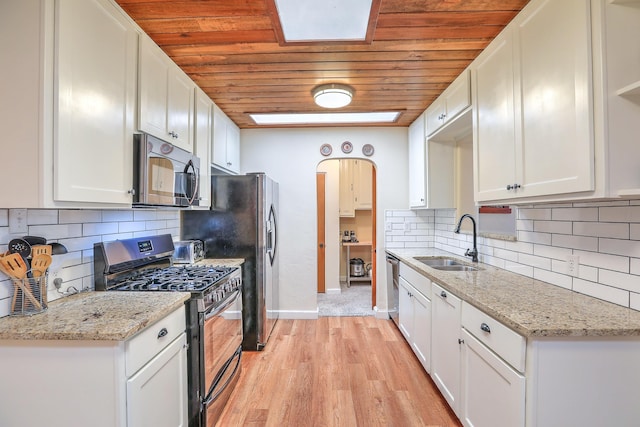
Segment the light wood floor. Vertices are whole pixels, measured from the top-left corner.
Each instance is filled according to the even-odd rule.
[[[461,426],[455,416],[437,390],[429,375],[425,372],[393,323],[373,317],[323,317],[316,320],[279,320],[265,349],[260,352],[244,352],[241,378],[217,425],[221,427],[236,426],[399,426]]]

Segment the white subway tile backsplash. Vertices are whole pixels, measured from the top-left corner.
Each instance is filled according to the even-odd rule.
[[[59,224],[76,223],[98,223],[102,221],[102,215],[100,211],[96,210],[59,210]]]
[[[67,247],[68,253],[54,256],[49,271],[48,296],[51,301],[63,296],[53,286],[53,279],[58,277],[63,280],[61,291],[90,289],[94,287],[93,268],[93,245],[97,242],[157,234],[170,234],[177,239],[180,234],[180,212],[176,210],[125,210],[28,209],[27,214],[27,234],[44,237],[49,241],[59,242]],[[13,290],[13,286],[10,280],[0,273],[0,317],[9,314]],[[16,235],[9,234],[8,221],[8,209],[0,209],[0,251],[7,251],[8,242]]]
[[[598,223],[588,222],[573,222],[573,234],[576,235],[587,236],[602,237],[622,239],[628,239],[630,235],[629,223],[606,223],[602,222]]]
[[[640,206],[622,206],[618,207],[603,207],[599,208],[600,210],[599,220],[602,222],[622,222],[631,223],[636,222],[636,223],[640,222]]]
[[[548,233],[568,234],[572,234],[572,223],[565,221],[534,221],[534,227],[533,231],[537,232]]]
[[[621,305],[640,311],[640,200],[616,200],[572,203],[517,206],[516,223],[517,241],[511,241],[479,236],[478,243],[481,261],[491,265]],[[453,229],[457,222],[456,211],[451,209],[407,211],[391,211],[385,214],[385,221],[394,218],[394,226],[403,231],[400,236],[388,231],[384,237],[388,247],[401,248],[425,244],[460,255],[470,246],[471,236],[464,234],[454,234]],[[568,255],[577,255],[579,259],[577,277],[568,274],[567,261]],[[404,232],[404,222],[418,225],[409,232]],[[408,235],[415,235],[416,241],[411,243],[406,239]],[[400,238],[405,241],[393,241]]]
[[[629,292],[620,289],[614,288],[597,283],[574,278],[573,290],[580,293],[588,295],[623,306],[629,306]]]
[[[610,239],[600,238],[599,243],[600,252],[615,254],[632,257],[640,258],[640,241],[623,240],[615,239]]]
[[[553,246],[583,250],[592,251],[598,251],[598,239],[593,237],[579,236],[568,235],[558,234],[553,234],[551,241]]]
[[[552,214],[552,219],[555,221],[598,221],[598,208],[594,207],[589,208],[589,207],[567,207],[563,208],[554,208]]]

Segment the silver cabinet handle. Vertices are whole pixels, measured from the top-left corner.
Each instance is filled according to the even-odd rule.
[[[168,335],[168,330],[166,328],[162,328],[159,332],[157,336],[158,340],[159,339],[167,335]]]
[[[445,291],[441,291],[440,296],[443,298],[447,298],[447,295]]]
[[[517,184],[510,185],[510,184],[506,186],[506,189],[509,190],[515,190],[522,187],[520,186],[522,185],[515,183]]]
[[[491,333],[491,330],[488,324],[484,323],[482,323],[480,327],[481,330],[488,333]]]

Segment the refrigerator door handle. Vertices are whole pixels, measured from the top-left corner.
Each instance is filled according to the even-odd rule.
[[[270,264],[273,265],[275,259],[277,247],[277,222],[275,213],[275,209],[273,205],[271,205],[269,214],[269,218],[267,222],[268,233],[267,234],[267,251],[269,255],[270,260]]]

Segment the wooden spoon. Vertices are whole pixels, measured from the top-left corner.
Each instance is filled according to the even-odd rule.
[[[6,274],[15,279],[13,284],[17,284],[34,306],[38,309],[42,309],[41,305],[33,295],[30,289],[25,286],[24,281],[27,271],[27,267],[25,262],[21,255],[17,253],[13,253],[0,258],[0,265]]]
[[[52,258],[51,255],[43,252],[44,253],[38,253],[33,256],[31,263],[32,274],[40,291],[41,298],[44,304],[47,304],[47,295],[46,280],[43,279],[48,269],[52,262]],[[37,246],[33,248],[37,248]],[[49,248],[50,251],[50,245]]]

